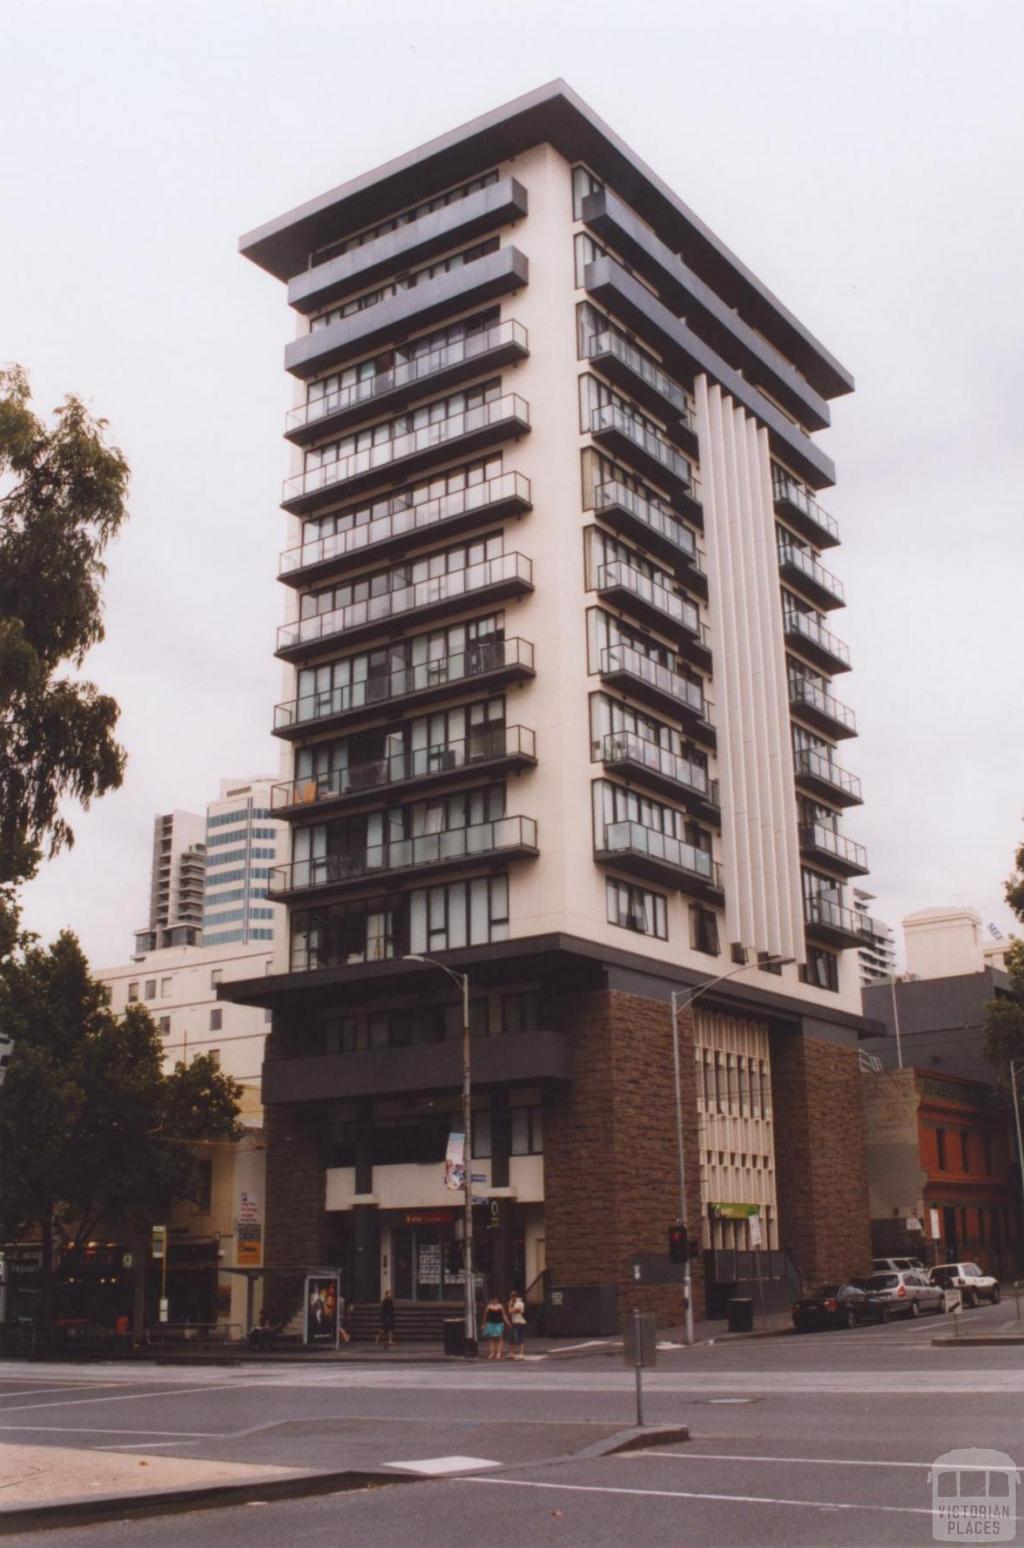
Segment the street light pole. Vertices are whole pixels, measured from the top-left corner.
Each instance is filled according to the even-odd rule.
[[[464,1141],[463,1170],[463,1260],[465,1319],[465,1353],[467,1358],[476,1358],[476,1321],[473,1238],[471,1159],[472,1155],[472,1103],[469,975],[457,972],[436,959],[416,954],[406,954],[403,960],[437,968],[443,972],[460,988],[462,1009],[462,1114]]]
[[[1019,1096],[1017,1085],[1017,1073],[1018,1067],[1024,1070],[1024,1060],[1015,1061],[1010,1060],[1010,1078],[1013,1100],[1018,1150],[1018,1163],[1022,1200],[1022,1239],[1024,1239],[1024,1139],[1022,1139],[1022,1127]]]
[[[691,1252],[687,1192],[679,1044],[679,1011],[690,1009],[697,999],[721,983],[752,967],[782,966],[794,962],[794,958],[777,957],[759,960],[756,964],[742,964],[700,986],[688,995],[674,990],[671,997],[673,1054],[680,1203],[680,1222],[686,1232],[687,1250],[683,1279],[685,1314],[684,1342],[689,1347],[694,1341]]]

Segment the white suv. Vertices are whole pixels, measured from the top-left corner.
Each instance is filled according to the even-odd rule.
[[[959,1290],[964,1308],[975,1307],[981,1299],[989,1300],[994,1305],[1000,1301],[1000,1283],[994,1277],[984,1274],[977,1264],[969,1262],[940,1264],[931,1270],[930,1278],[932,1284],[941,1286],[944,1290]]]

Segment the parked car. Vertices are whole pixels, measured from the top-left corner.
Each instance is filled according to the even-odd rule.
[[[898,1257],[894,1258],[873,1258],[873,1272],[899,1271],[914,1271],[927,1272],[922,1261],[916,1257]]]
[[[999,1303],[1001,1292],[999,1281],[992,1276],[985,1274],[977,1264],[968,1262],[937,1265],[930,1273],[931,1283],[945,1290],[959,1290],[963,1306],[968,1308],[976,1306],[981,1299],[988,1299],[993,1305]]]
[[[851,1284],[832,1283],[818,1286],[811,1295],[794,1302],[792,1309],[792,1320],[797,1331],[804,1332],[819,1328],[834,1327],[852,1328],[859,1322],[878,1319],[879,1313],[878,1307],[864,1291]]]
[[[887,1321],[893,1316],[916,1317],[927,1310],[938,1314],[944,1310],[945,1300],[943,1288],[929,1283],[924,1271],[908,1270],[877,1272],[852,1282],[875,1303],[882,1321]]]

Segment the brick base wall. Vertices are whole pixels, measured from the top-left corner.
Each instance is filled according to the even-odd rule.
[[[679,1286],[639,1287],[632,1278],[630,1261],[637,1252],[667,1253],[669,1229],[680,1213],[670,1005],[613,990],[563,996],[558,1023],[574,1039],[573,1085],[545,1111],[545,1221],[546,1257],[552,1285],[616,1284],[621,1320],[634,1308],[655,1312],[661,1325],[682,1322],[683,1311]],[[680,1017],[680,1045],[689,1221],[699,1246],[701,1207],[692,1019]],[[695,1316],[704,1315],[700,1258],[693,1262]]]
[[[781,1033],[772,1036],[771,1057],[776,1180],[781,1245],[806,1283],[832,1281],[870,1270],[872,1257],[859,1064],[856,1050],[816,1039]]]
[[[266,1235],[265,1260],[267,1267],[322,1264],[326,1256],[325,1174],[321,1116],[316,1110],[304,1106],[270,1105],[265,1109],[264,1126],[266,1145]],[[300,1304],[303,1288],[302,1277],[274,1274],[267,1279],[267,1297],[272,1319],[280,1322],[290,1317]]]

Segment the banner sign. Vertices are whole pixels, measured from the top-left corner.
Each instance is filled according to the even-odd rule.
[[[749,1219],[760,1214],[760,1206],[756,1204],[748,1204],[732,1202],[722,1202],[720,1203],[709,1203],[708,1208],[711,1218],[721,1220],[729,1219],[740,1220]]]
[[[151,1255],[154,1260],[161,1260],[166,1257],[167,1243],[167,1225],[154,1225],[151,1229]]]
[[[237,1218],[235,1224],[236,1248],[236,1267],[262,1267],[263,1260],[262,1247],[262,1230],[259,1201],[255,1194],[244,1190],[240,1194]]]
[[[449,1135],[444,1166],[444,1185],[447,1190],[462,1191],[465,1186],[465,1134],[452,1131]]]
[[[335,1346],[337,1339],[338,1315],[339,1307],[337,1275],[308,1275],[305,1282],[305,1313],[304,1342],[308,1345]]]

